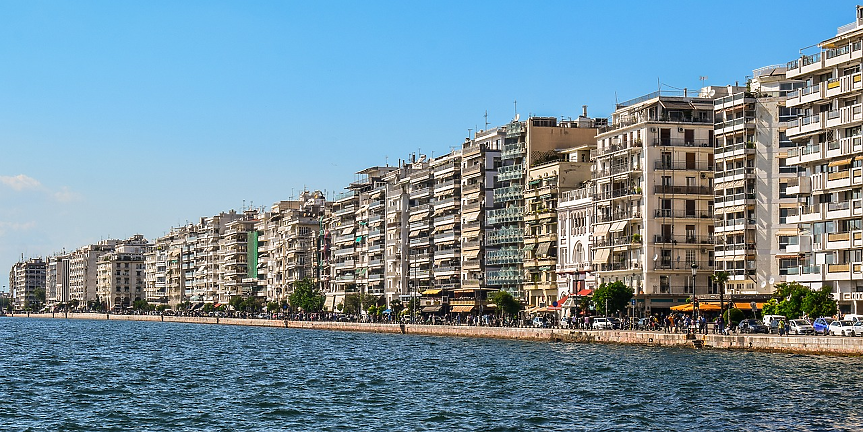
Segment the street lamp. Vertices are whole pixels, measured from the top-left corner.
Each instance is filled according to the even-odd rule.
[[[693,300],[693,304],[694,308],[693,309],[695,320],[696,326],[696,330],[698,325],[698,303],[696,291],[696,278],[698,266],[695,262],[691,266],[692,280]]]

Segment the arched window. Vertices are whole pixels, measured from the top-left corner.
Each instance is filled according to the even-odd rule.
[[[574,259],[575,263],[579,264],[583,262],[584,258],[583,253],[584,253],[582,244],[580,242],[576,244],[575,249]]]

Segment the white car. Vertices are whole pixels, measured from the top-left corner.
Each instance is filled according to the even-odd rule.
[[[852,331],[854,336],[863,336],[863,321],[856,321],[852,327]]]
[[[807,320],[801,319],[794,319],[789,321],[788,320],[789,334],[801,335],[802,334],[814,334],[814,328]]]
[[[854,336],[854,332],[852,328],[853,324],[851,321],[843,320],[838,320],[830,323],[828,330],[830,335],[847,336]]]
[[[593,329],[616,329],[620,327],[619,321],[615,318],[607,318],[601,317],[599,318],[594,318],[592,325]]]

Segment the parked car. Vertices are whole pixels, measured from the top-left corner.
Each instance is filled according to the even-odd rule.
[[[844,315],[843,319],[846,320],[854,322],[863,321],[863,315],[859,314],[848,314]]]
[[[813,326],[806,320],[802,319],[793,319],[788,322],[789,326],[789,334],[801,335],[802,334],[814,334],[815,331]]]
[[[854,336],[863,336],[863,320],[859,321],[856,321],[852,327],[852,329]]]
[[[534,327],[543,328],[548,327],[547,321],[542,317],[534,317],[532,321],[533,328]]]
[[[843,336],[853,336],[854,334],[852,328],[853,324],[851,321],[843,320],[838,320],[830,322],[828,329],[830,335]]]
[[[829,331],[829,326],[833,319],[828,317],[821,317],[813,321],[812,325],[814,329],[814,334],[827,335]]]
[[[768,333],[768,328],[762,323],[755,319],[743,319],[738,325],[738,332],[743,333]]]
[[[593,329],[616,329],[620,328],[620,321],[615,318],[597,317],[599,318],[594,318],[592,326],[593,326]]]

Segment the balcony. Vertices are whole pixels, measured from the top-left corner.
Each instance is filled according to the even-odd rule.
[[[593,200],[605,200],[630,197],[640,197],[642,193],[641,187],[623,187],[623,188],[601,191],[593,195]]]
[[[494,202],[497,203],[519,200],[523,198],[523,188],[520,186],[513,186],[509,187],[498,188],[494,189]]]
[[[515,228],[500,228],[502,229],[497,229],[489,233],[486,238],[487,245],[495,245],[515,243],[519,243],[523,242],[523,234],[521,229]]]
[[[689,272],[691,272],[692,266],[694,264],[698,266],[698,271],[712,271],[714,267],[714,261],[697,261],[675,260],[668,258],[661,258],[653,263],[654,270],[679,270]]]
[[[681,236],[669,236],[655,235],[653,243],[656,244],[668,244],[709,245],[712,249],[714,242],[714,236],[708,236],[687,235]]]
[[[475,165],[463,169],[462,172],[462,177],[468,177],[476,175],[482,172],[482,168],[483,168],[482,164],[475,164]]]
[[[486,256],[486,265],[520,264],[523,260],[523,252],[518,248],[514,248],[503,248],[499,250],[495,250],[487,251]]]
[[[663,139],[657,138],[653,140],[652,146],[657,147],[693,147],[712,148],[712,144],[709,140],[703,139],[685,140],[687,139]]]
[[[509,208],[490,210],[487,211],[487,221],[488,225],[496,225],[516,223],[523,221],[523,206],[514,206]]]
[[[481,191],[483,188],[483,184],[479,182],[475,182],[477,183],[471,183],[463,186],[462,190],[462,194],[464,195],[468,195],[468,194]]]
[[[678,170],[701,171],[713,171],[715,166],[705,163],[697,163],[675,162],[660,159],[654,161],[654,170]]]
[[[716,208],[723,207],[754,204],[756,197],[755,193],[737,193],[739,194],[725,195],[719,195],[715,196],[714,200]]]
[[[503,160],[514,159],[519,158],[524,156],[526,152],[526,147],[525,143],[515,143],[513,144],[505,144],[501,153],[501,159]]]
[[[713,195],[713,189],[707,186],[682,186],[660,185],[654,185],[654,193],[659,194],[672,194],[695,195]]]
[[[525,175],[524,164],[514,164],[516,165],[502,166],[498,169],[498,181],[508,181],[521,178]]]
[[[654,213],[654,217],[659,218],[668,218],[691,219],[708,219],[712,221],[714,214],[712,211],[693,211],[679,210],[675,211],[670,209],[656,209]]]
[[[499,286],[504,285],[515,285],[520,284],[523,280],[522,272],[510,270],[503,270],[501,271],[493,271],[487,272],[486,280],[489,285]]]

